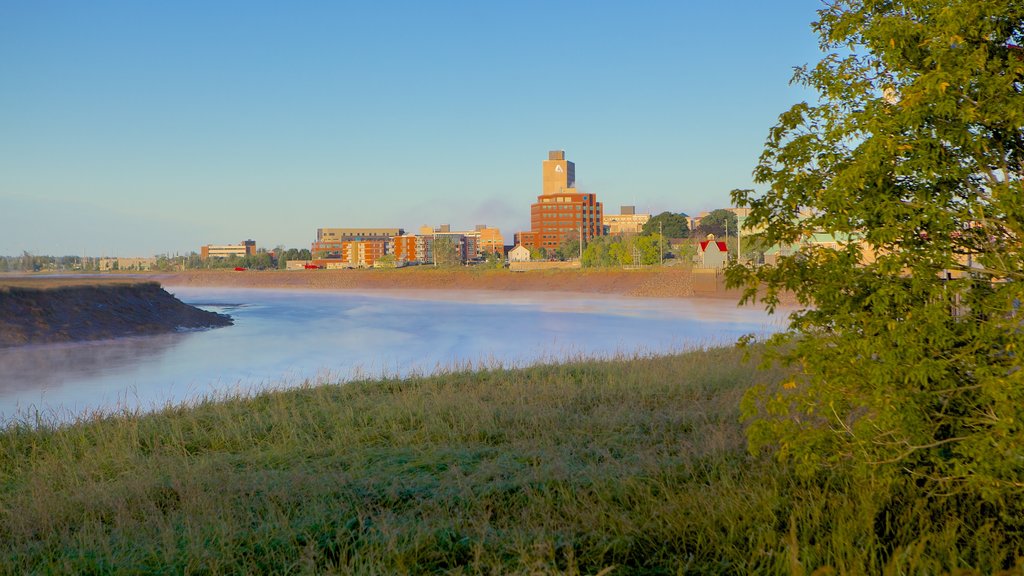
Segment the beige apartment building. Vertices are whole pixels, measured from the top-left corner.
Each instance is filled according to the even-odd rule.
[[[152,269],[156,263],[156,257],[135,257],[125,258],[120,257],[116,258],[100,258],[98,266],[101,271],[120,270],[134,270],[143,271]]]
[[[330,242],[353,241],[380,240],[387,242],[394,237],[404,235],[404,230],[400,228],[317,228],[317,242]]]
[[[641,233],[645,224],[650,220],[651,214],[637,214],[635,211],[635,206],[620,206],[620,214],[605,214],[603,218],[603,225],[605,234],[610,235],[635,235]]]
[[[250,239],[234,245],[210,245],[202,246],[200,252],[200,258],[204,261],[213,258],[224,259],[232,256],[243,257],[256,254],[256,242]]]

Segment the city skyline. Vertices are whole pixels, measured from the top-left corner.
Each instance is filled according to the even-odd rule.
[[[810,24],[820,3],[805,1],[780,6],[743,1],[729,10],[656,2],[626,7],[570,2],[483,6],[457,3],[281,6],[258,2],[228,7],[186,2],[167,7],[124,2],[8,4],[0,7],[0,72],[6,80],[0,99],[0,254],[141,255],[197,251],[200,245],[255,239],[260,246],[308,247],[316,228],[339,226],[404,227],[449,223],[461,229],[482,223],[499,228],[506,237],[530,227],[530,205],[542,188],[536,160],[550,150],[567,150],[580,168],[579,191],[597,194],[606,206],[635,205],[640,212],[699,211],[727,205],[729,189],[754,187],[751,176],[767,132],[781,112],[809,95],[788,83],[794,67],[815,62],[819,56]]]

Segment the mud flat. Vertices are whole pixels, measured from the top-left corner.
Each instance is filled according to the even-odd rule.
[[[32,344],[97,340],[127,336],[162,334],[181,330],[211,328],[231,325],[231,317],[202,310],[183,303],[161,288],[158,282],[127,280],[2,278],[0,282],[0,348]]]
[[[485,270],[470,268],[438,268],[420,266],[401,269],[359,270],[259,271],[198,270],[154,275],[164,286],[184,286],[295,289],[408,289],[542,291],[611,294],[626,296],[663,298],[712,297],[738,299],[739,291],[725,289],[721,275],[711,271],[696,271],[682,266],[631,270],[619,269],[549,270],[518,273],[505,270]]]

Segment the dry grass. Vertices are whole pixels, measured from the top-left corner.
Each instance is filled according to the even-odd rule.
[[[116,285],[129,285],[152,282],[148,279],[135,277],[119,277],[115,276],[98,278],[94,277],[83,278],[50,276],[45,277],[19,274],[0,274],[0,292],[14,288],[49,289],[68,287]]]
[[[66,427],[52,427],[29,419],[0,433],[0,570],[9,573],[347,573],[564,574],[795,573],[831,565],[841,572],[866,573],[916,566],[921,572],[959,567],[956,551],[937,560],[923,553],[900,565],[912,549],[885,546],[874,536],[872,499],[836,480],[802,484],[769,459],[747,455],[737,415],[738,398],[754,379],[782,379],[780,371],[759,373],[730,348],[665,357],[579,362],[514,370],[493,370],[300,389],[167,409],[158,414],[99,417]],[[944,551],[941,533],[923,544]]]

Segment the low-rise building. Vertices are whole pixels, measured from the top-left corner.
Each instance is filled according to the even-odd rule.
[[[117,258],[103,258],[99,259],[98,266],[100,271],[121,270],[129,270],[144,271],[152,269],[156,263],[156,257],[139,257],[123,258],[119,257]]]
[[[764,264],[776,265],[781,257],[790,256],[808,247],[819,247],[836,250],[843,249],[852,244],[859,244],[861,251],[861,264],[867,264],[875,261],[876,255],[873,249],[857,234],[816,232],[809,234],[798,243],[792,244],[778,244],[770,247],[764,251]]]
[[[313,243],[312,251],[312,264],[326,269],[372,267],[377,259],[387,254],[387,242],[383,240],[354,240],[352,241],[330,241]]]
[[[372,240],[382,240],[388,243],[391,238],[406,234],[402,228],[317,228],[317,242],[355,241]]]
[[[520,244],[508,252],[508,258],[509,262],[524,262],[529,261],[531,257],[530,250],[524,246]]]
[[[697,253],[695,257],[697,266],[703,268],[724,268],[728,261],[728,250],[726,242],[722,241],[716,241],[713,234],[709,234],[706,240],[699,242]]]
[[[620,214],[604,214],[603,219],[604,233],[610,235],[636,235],[641,233],[645,224],[650,220],[651,214],[637,214],[635,211],[635,206],[620,206]]]
[[[372,267],[377,259],[390,252],[392,239],[404,235],[404,230],[400,228],[318,228],[317,239],[311,246],[312,264],[319,267],[332,269],[343,268]]]
[[[410,234],[408,235],[396,236],[391,239],[390,253],[395,257],[396,262],[421,263],[424,261],[419,250],[420,244],[418,236]]]
[[[449,224],[445,224],[435,227],[425,225],[421,226],[417,237],[416,255],[421,263],[435,263],[434,242],[439,238],[448,238],[456,248],[458,260],[463,263],[486,258],[489,253],[504,254],[504,240],[499,229],[489,227],[485,225],[478,225],[472,230],[453,230]]]
[[[206,245],[201,247],[200,254],[201,260],[205,261],[211,258],[228,258],[233,256],[240,257],[255,255],[257,251],[255,241],[249,239],[238,244],[218,245]]]

